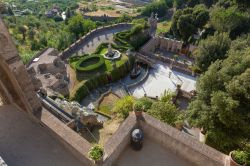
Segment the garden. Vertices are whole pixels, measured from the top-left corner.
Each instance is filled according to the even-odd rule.
[[[79,84],[75,87],[76,88],[71,90],[71,100],[75,100],[79,102],[93,89],[118,80],[125,76],[129,72],[131,67],[130,64],[132,63],[128,56],[123,53],[122,53],[120,58],[112,61],[106,59],[105,60],[103,56],[107,51],[107,47],[108,43],[102,43],[92,55],[85,54],[85,55],[75,57],[71,57],[69,60],[70,66],[75,70],[76,74],[76,78],[79,82]]]

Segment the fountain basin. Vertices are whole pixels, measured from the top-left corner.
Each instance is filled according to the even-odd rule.
[[[119,59],[121,57],[121,53],[117,50],[113,50],[112,52],[109,52],[103,55],[105,59],[112,60]]]

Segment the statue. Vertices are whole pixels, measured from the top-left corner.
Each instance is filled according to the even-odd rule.
[[[108,48],[108,53],[111,54],[113,52],[112,49],[111,43],[109,43]]]

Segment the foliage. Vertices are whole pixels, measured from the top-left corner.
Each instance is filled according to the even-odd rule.
[[[145,6],[145,8],[143,8],[142,13],[142,15],[146,16],[150,16],[152,12],[155,13],[157,13],[159,17],[162,17],[166,15],[168,7],[168,5],[165,0],[159,0],[161,1],[156,1]]]
[[[173,104],[171,99],[169,98],[170,94],[165,95],[167,96],[163,96],[161,100],[153,103],[151,107],[147,112],[150,115],[160,120],[165,123],[167,123],[172,126],[174,126],[178,116],[179,112],[174,104]]]
[[[244,148],[246,143],[250,141],[250,119],[249,115],[250,105],[250,100],[249,96],[250,92],[249,80],[250,76],[250,36],[248,35],[240,38],[232,42],[231,46],[226,56],[228,59],[217,61],[212,64],[208,69],[199,79],[197,83],[197,97],[189,106],[188,116],[191,123],[196,126],[203,127],[206,132],[206,136],[207,138],[206,143],[224,152],[228,153],[234,149]]]
[[[230,47],[231,41],[227,33],[215,33],[214,36],[210,36],[204,40],[203,40],[199,43],[198,48],[194,54],[196,64],[201,71],[205,72],[210,65],[212,63],[219,59],[224,59],[226,58],[226,54],[228,50]]]
[[[240,11],[235,7],[231,7],[226,9],[223,7],[217,7],[213,9],[211,13],[211,23],[212,25],[217,31],[222,32],[227,32],[233,37],[239,36],[240,34],[245,33],[249,31],[250,26],[249,22],[250,18],[246,13]]]
[[[133,108],[133,110],[136,111],[145,111],[144,103],[143,103],[138,100],[134,103]]]
[[[235,162],[241,165],[245,164],[247,159],[247,154],[243,151],[235,150],[233,151],[232,152],[232,157]]]
[[[137,20],[131,29],[127,31],[120,32],[114,35],[114,40],[116,41],[117,45],[118,46],[113,46],[122,50],[126,49],[127,50],[130,48],[137,50],[144,44],[149,40],[150,36],[148,35],[146,30],[148,26],[144,19],[139,19],[141,20]]]
[[[86,72],[95,70],[103,66],[104,64],[104,60],[103,56],[95,55],[91,55],[89,56],[85,56],[83,57],[77,62],[75,67],[78,72]],[[94,64],[90,63],[93,62]]]
[[[113,112],[116,112],[118,115],[119,116],[123,118],[124,120],[129,114],[129,112],[133,110],[133,106],[135,101],[134,97],[130,96],[125,96],[125,97],[118,100],[115,104],[114,109],[113,107]]]
[[[95,145],[90,149],[89,153],[88,153],[90,158],[96,161],[100,160],[104,153],[104,152],[103,148],[99,145]]]
[[[185,41],[186,43],[198,30],[198,28],[202,29],[205,26],[209,19],[209,15],[208,11],[204,5],[198,5],[194,8],[188,8],[181,10],[177,10],[174,14],[172,18],[172,21],[171,30],[176,38],[179,38]]]
[[[95,28],[96,27],[95,23],[89,20],[85,20],[81,15],[78,15],[71,17],[68,22],[68,28],[69,32],[73,33],[77,39],[81,35],[82,35],[87,32],[91,29]]]
[[[141,103],[143,105],[144,109],[143,111],[147,112],[147,109],[148,111],[151,107],[153,103],[154,102],[150,99],[146,97],[143,97],[137,100],[137,102]]]

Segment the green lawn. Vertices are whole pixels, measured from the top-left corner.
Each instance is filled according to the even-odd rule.
[[[169,31],[171,26],[171,22],[172,24],[171,20],[164,20],[166,21],[159,22],[157,25],[157,29],[156,33],[158,34],[161,33],[165,33]]]

